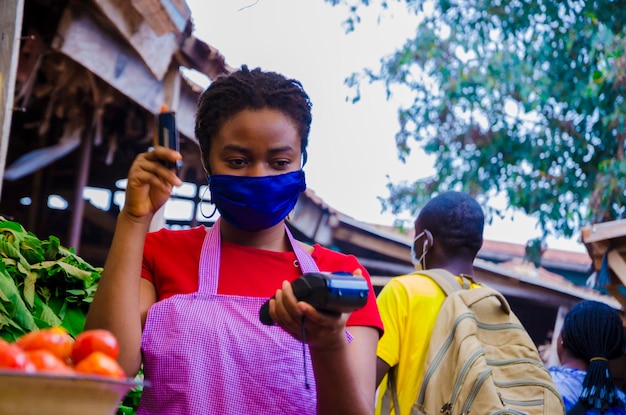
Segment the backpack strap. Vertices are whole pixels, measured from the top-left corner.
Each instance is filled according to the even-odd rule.
[[[381,414],[391,414],[391,408],[393,407],[396,415],[400,415],[400,407],[398,401],[396,384],[395,373],[395,366],[390,368],[387,373],[387,389],[382,398],[381,410]]]
[[[462,282],[453,274],[443,268],[423,270],[414,273],[427,276],[433,280],[444,292],[448,296],[454,292],[460,290],[465,290],[462,294],[463,299],[469,307],[486,296],[493,296],[498,300],[503,311],[507,314],[511,313],[510,305],[501,293],[483,285],[480,286],[489,291],[486,295],[485,290],[469,289],[471,284],[474,283],[473,279],[469,276],[462,274],[458,277],[462,278]]]
[[[430,278],[443,290],[446,295],[449,295],[456,291],[463,289],[469,289],[472,281],[469,277],[462,275],[462,284],[455,275],[443,268],[437,268],[435,269],[421,270],[414,273],[417,275],[424,275]]]

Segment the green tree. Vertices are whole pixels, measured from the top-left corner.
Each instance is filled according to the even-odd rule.
[[[626,67],[625,40],[626,1],[542,0],[437,0],[429,1],[396,0],[421,17],[413,38],[380,61],[380,67],[352,74],[346,81],[356,102],[361,98],[361,85],[370,82],[383,82],[390,97],[402,90],[410,95],[410,105],[399,108],[396,144],[400,160],[405,161],[415,142],[434,158],[437,175],[408,183],[389,183],[390,197],[383,201],[384,208],[396,213],[407,210],[413,213],[434,193],[452,189],[467,191],[481,199],[504,191],[509,205],[537,218],[544,235],[571,236],[583,225],[620,218],[625,213],[626,167],[624,144],[626,136]],[[347,7],[346,31],[357,30],[362,7],[388,7],[391,3],[383,1],[374,6],[371,0],[325,0],[338,7]],[[492,209],[489,214],[503,213]]]

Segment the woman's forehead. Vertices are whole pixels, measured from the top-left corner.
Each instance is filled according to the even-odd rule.
[[[298,131],[295,122],[285,114],[277,110],[267,108],[259,110],[242,110],[225,121],[217,132],[217,136],[229,140],[244,140],[248,139],[257,140],[285,140],[290,141],[299,140]]]

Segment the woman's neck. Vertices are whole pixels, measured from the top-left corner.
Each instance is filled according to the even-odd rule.
[[[564,352],[559,358],[561,365],[568,368],[577,369],[587,371],[588,367],[588,363],[583,359],[578,358],[572,355],[568,352]]]

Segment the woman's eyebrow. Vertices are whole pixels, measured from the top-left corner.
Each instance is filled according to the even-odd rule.
[[[224,144],[223,150],[232,151],[242,152],[245,153],[249,153],[250,151],[248,148],[234,144],[226,144],[225,146]]]
[[[285,146],[268,149],[270,150],[268,152],[272,154],[276,154],[281,153],[294,151],[294,149],[292,146],[288,145]]]
[[[229,152],[236,152],[248,156],[252,155],[254,152],[253,150],[247,147],[234,144],[225,144],[221,151],[222,153]],[[281,147],[269,148],[266,153],[272,156],[279,155],[279,154],[295,152],[297,150],[292,146],[290,145],[280,146]]]

